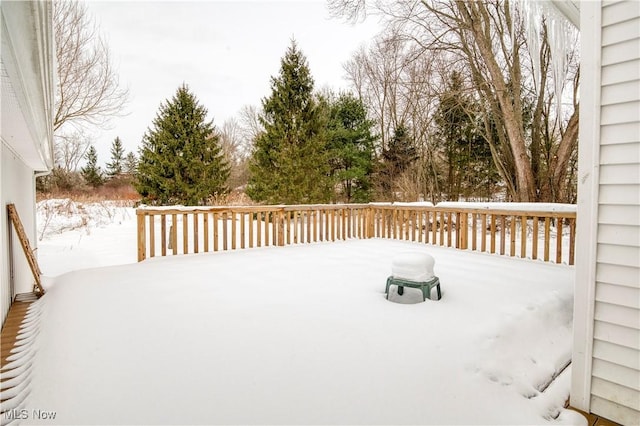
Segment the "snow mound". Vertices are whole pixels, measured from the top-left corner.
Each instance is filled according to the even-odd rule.
[[[431,280],[434,276],[433,270],[435,261],[433,257],[427,253],[423,252],[405,252],[395,256],[392,261],[392,277],[418,282],[423,282]]]

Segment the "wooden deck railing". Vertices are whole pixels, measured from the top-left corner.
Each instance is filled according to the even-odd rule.
[[[420,242],[428,244],[562,263],[574,264],[576,212],[527,211],[414,205],[368,204],[337,204],[327,205],[188,207],[145,207],[137,209],[138,241],[138,262],[150,257],[273,246],[352,239],[385,238]]]

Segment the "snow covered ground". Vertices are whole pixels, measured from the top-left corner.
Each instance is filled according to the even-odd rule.
[[[133,263],[137,262],[136,241],[136,220],[135,209],[116,202],[80,203],[67,199],[52,199],[39,202],[37,206],[38,240],[38,259],[40,268],[45,276],[55,276],[78,269]]]
[[[33,308],[39,314],[40,332],[35,339],[30,390],[23,407],[57,412],[55,419],[46,424],[576,424],[587,424],[580,415],[562,408],[569,390],[571,345],[573,274],[572,267],[429,246],[418,243],[375,239],[244,250],[151,259],[135,265],[135,215],[132,209],[117,208],[114,221],[59,233],[45,233],[39,244],[39,259],[45,276],[72,271],[47,280],[48,292]],[[436,260],[435,271],[442,283],[443,300],[423,302],[419,290],[407,289],[401,297],[393,286],[389,301],[383,294],[393,256],[403,252],[429,252]],[[546,387],[561,370],[559,377]]]

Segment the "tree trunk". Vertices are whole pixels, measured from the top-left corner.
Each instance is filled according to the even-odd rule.
[[[518,71],[519,65],[515,59],[512,65],[514,70],[511,74],[514,81],[512,92],[505,81],[492,49],[492,39],[489,19],[485,4],[481,2],[455,2],[458,8],[469,25],[469,29],[473,32],[475,44],[483,57],[492,84],[495,88],[500,110],[502,114],[507,135],[514,159],[517,185],[516,192],[517,201],[526,202],[531,202],[536,200],[535,182],[533,176],[530,159],[526,148],[522,122],[522,109],[515,108],[514,101],[519,104],[520,94]]]

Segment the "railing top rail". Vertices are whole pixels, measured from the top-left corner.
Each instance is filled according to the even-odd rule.
[[[369,208],[370,204],[310,204],[306,205],[270,205],[248,206],[141,206],[136,209],[137,215],[176,214],[192,213],[225,212],[243,212],[250,213],[254,212],[289,211],[302,211],[325,210],[358,209]]]
[[[141,206],[135,211],[139,215],[164,215],[198,213],[226,213],[287,212],[299,211],[359,209],[426,211],[481,214],[507,216],[517,216],[563,218],[576,218],[575,205],[557,204],[559,205],[527,203],[496,203],[495,209],[490,203],[441,203],[435,206],[427,204],[402,204],[370,203],[368,204],[319,204],[297,205],[271,205],[249,206]]]
[[[471,208],[455,207],[442,207],[436,206],[432,207],[422,206],[402,206],[386,205],[384,206],[376,205],[371,207],[380,210],[402,210],[417,211],[466,213],[507,216],[546,217],[551,217],[576,218],[576,212],[564,211],[523,210],[505,209]]]

